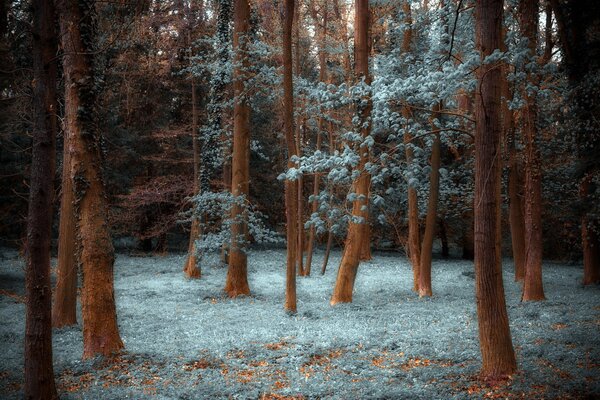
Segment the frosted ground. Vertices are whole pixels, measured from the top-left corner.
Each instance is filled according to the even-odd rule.
[[[509,383],[487,386],[475,378],[480,365],[478,350],[473,265],[462,260],[433,261],[433,299],[419,299],[411,290],[411,270],[404,256],[377,253],[372,261],[362,264],[356,282],[354,303],[333,308],[328,304],[341,254],[333,253],[327,274],[298,279],[298,315],[290,316],[283,311],[284,250],[260,250],[249,254],[249,277],[253,296],[234,300],[225,298],[222,291],[226,270],[207,259],[201,281],[185,281],[181,271],[185,256],[145,257],[117,256],[115,278],[119,325],[126,350],[112,365],[100,359],[82,361],[82,336],[80,326],[54,331],[54,366],[62,399],[132,399],[254,398],[277,399],[295,396],[301,398],[408,398],[413,399],[480,398],[600,398],[600,289],[581,287],[582,266],[545,263],[544,280],[548,300],[540,303],[520,303],[520,285],[513,282],[512,262],[504,261],[504,278],[512,332],[520,370]],[[0,398],[21,398],[22,381],[24,316],[23,293],[23,263],[14,252],[4,252],[0,259]],[[323,254],[317,251],[314,264],[320,266]]]

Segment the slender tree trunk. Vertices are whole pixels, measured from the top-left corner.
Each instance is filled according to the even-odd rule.
[[[108,207],[101,172],[102,160],[98,135],[94,120],[96,93],[93,65],[92,45],[94,40],[93,14],[95,6],[93,1],[59,0],[58,5],[62,44],[65,53],[63,64],[65,79],[65,127],[71,147],[71,174],[74,184],[73,190],[78,213],[77,221],[80,247],[79,259],[83,270],[82,310],[83,320],[84,359],[98,354],[107,355],[120,350],[123,346],[118,331],[113,283],[114,252],[108,226]]]
[[[439,133],[434,135],[430,165],[431,166],[430,179],[430,186],[428,204],[425,226],[425,231],[422,243],[420,261],[419,286],[419,297],[432,297],[431,276],[432,250],[437,218],[437,208],[439,193],[439,172],[441,160],[440,149],[441,146]],[[436,119],[436,113],[432,116]]]
[[[33,85],[33,104],[34,108],[33,123],[33,138],[31,172],[27,230],[26,307],[24,386],[24,399],[58,399],[54,378],[52,346],[50,263],[52,220],[53,182],[55,167],[55,141],[57,126],[56,80],[57,76],[56,53],[57,49],[54,25],[54,8],[52,0],[34,0],[32,4],[33,22],[32,31],[34,80]]]
[[[360,153],[360,162],[358,166],[359,175],[354,182],[353,188],[357,198],[353,203],[352,218],[362,218],[362,223],[350,222],[343,257],[338,272],[335,288],[331,300],[332,305],[345,302],[351,302],[354,284],[362,250],[365,230],[363,226],[367,221],[367,215],[368,199],[370,183],[370,175],[365,169],[365,165],[369,157],[369,151],[367,147],[357,146]],[[368,65],[369,45],[369,5],[368,0],[355,0],[355,72],[357,79],[364,79],[366,84],[371,84]],[[365,106],[359,106],[357,112],[361,121],[367,121],[370,116],[371,106],[370,98]],[[362,124],[361,134],[364,139],[370,132],[370,126]]]
[[[244,92],[247,79],[247,71],[249,64],[247,54],[250,29],[249,23],[250,15],[250,8],[247,0],[235,0],[234,7],[234,27],[233,46],[235,53],[236,67],[233,74],[234,102],[234,123],[232,169],[232,195],[237,198],[243,197],[244,205],[237,201],[232,207],[231,216],[232,220],[231,229],[231,245],[229,251],[229,264],[226,282],[224,289],[230,297],[250,294],[247,276],[247,257],[245,249],[247,226],[247,216],[245,203],[249,192],[249,169],[250,135],[249,129],[250,115],[250,106]]]
[[[503,134],[508,144],[509,160],[508,194],[509,202],[509,220],[511,235],[512,250],[515,269],[515,281],[523,281],[525,274],[525,229],[522,202],[521,200],[523,183],[521,174],[522,166],[519,161],[518,151],[516,145],[516,136],[513,111],[509,107],[509,103],[512,98],[512,93],[507,77],[510,72],[510,65],[504,65],[502,69],[502,110]],[[507,47],[503,39],[500,50],[507,52]],[[503,30],[503,38],[506,37],[505,29]]]
[[[417,189],[409,183],[408,186],[408,253],[411,263],[413,272],[413,290],[418,292],[419,288],[420,272],[420,234],[419,219],[418,200]],[[405,153],[408,170],[412,169],[414,154],[412,146],[413,137],[409,129],[409,121],[411,117],[411,109],[407,106],[402,106],[402,115],[406,122],[404,137]],[[411,46],[413,34],[412,27],[412,18],[410,2],[407,0],[403,2],[403,11],[406,17],[406,24],[407,28],[405,29],[402,44],[402,53],[409,53],[411,50]]]
[[[326,44],[328,24],[328,5],[326,1],[322,3],[323,15],[323,25],[320,31],[319,56],[319,82],[327,82],[327,68],[325,48]],[[310,275],[311,271],[313,251],[316,232],[314,225],[310,227],[308,243],[306,265],[306,274]],[[317,197],[319,193],[320,179],[320,174],[318,173],[314,175],[313,190],[313,200],[311,206],[311,215],[318,212],[318,204]],[[319,116],[316,149],[320,152],[322,143],[322,135],[325,128],[325,119]],[[313,19],[317,25],[320,22],[313,3]]]
[[[328,233],[327,244],[321,271],[321,275],[325,274],[330,254],[331,247],[333,239],[333,235],[331,231],[331,229]]]
[[[200,194],[200,143],[200,139],[198,129],[198,118],[195,77],[192,72],[191,77],[191,90],[192,112],[192,130],[193,152],[193,174],[194,184],[193,182],[194,195]],[[201,277],[201,270],[197,263],[197,252],[196,243],[201,233],[200,218],[193,213],[192,219],[187,256],[183,271],[187,278],[196,279]],[[189,57],[190,55],[190,64],[192,53],[191,48],[192,44],[191,37],[191,27],[189,27],[187,32],[188,36],[188,44],[190,47]]]
[[[524,219],[522,207],[521,194],[522,180],[520,176],[521,165],[518,160],[517,150],[515,145],[514,130],[509,136],[509,178],[508,182],[509,206],[509,217],[511,233],[512,249],[515,268],[515,281],[523,281],[525,274],[525,233]]]
[[[295,4],[294,0],[285,0],[285,11],[283,25],[283,50],[284,80],[283,84],[284,88],[284,120],[286,141],[288,156],[288,168],[295,167],[291,157],[296,156],[296,144],[294,140],[294,113],[293,78],[292,38]],[[297,225],[295,221],[297,202],[297,183],[286,179],[285,184],[286,217],[287,251],[286,282],[286,295],[284,308],[289,312],[295,313],[297,308],[296,293],[296,273],[297,247]]]
[[[513,374],[516,370],[516,360],[512,344],[503,286],[501,264],[497,250],[498,220],[498,211],[500,204],[500,194],[497,183],[498,175],[497,171],[500,166],[501,104],[501,70],[495,65],[483,64],[477,71],[478,84],[476,95],[475,180],[475,270],[480,349],[482,356],[482,365],[481,376],[487,379],[499,379]],[[503,9],[503,0],[477,0],[476,5],[476,43],[482,60],[500,47]]]
[[[525,101],[525,107],[522,113],[522,123],[525,142],[525,242],[526,249],[525,270],[522,301],[545,300],[542,278],[542,230],[541,211],[542,203],[541,162],[539,150],[536,143],[538,134],[537,123],[537,113],[536,96],[524,89],[523,94]],[[521,0],[519,6],[519,13],[521,29],[521,33],[528,39],[529,53],[531,57],[537,58],[538,12],[539,5],[538,0]],[[537,85],[537,80],[535,73],[527,72],[527,82]]]
[[[52,325],[57,328],[77,324],[76,310],[78,273],[76,242],[76,222],[74,206],[75,201],[70,171],[71,167],[70,142],[67,129],[63,135],[63,163],[61,183],[61,197],[59,231],[57,275],[57,280],[52,311]]]

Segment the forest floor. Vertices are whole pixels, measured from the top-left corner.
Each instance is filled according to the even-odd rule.
[[[184,255],[142,257],[118,255],[115,268],[115,283],[119,326],[126,350],[110,362],[102,359],[82,360],[82,332],[79,326],[54,331],[54,361],[57,385],[62,399],[91,399],[302,398],[364,399],[368,398],[423,399],[476,398],[600,398],[600,288],[581,286],[582,267],[545,262],[544,279],[547,301],[534,303],[520,303],[520,285],[513,281],[512,262],[504,261],[504,279],[512,333],[520,371],[507,382],[489,385],[476,379],[480,363],[477,333],[473,264],[460,260],[435,260],[433,266],[433,298],[420,299],[412,291],[412,273],[404,256],[382,253],[360,266],[353,304],[330,306],[329,301],[341,253],[333,253],[327,274],[298,279],[298,313],[290,317],[284,311],[284,250],[256,250],[249,254],[249,279],[253,296],[229,300],[222,292],[227,269],[213,265],[216,259],[206,260],[201,280],[185,280],[182,273]],[[21,398],[23,378],[24,288],[23,262],[14,252],[0,251],[0,394],[0,398]],[[320,267],[323,253],[318,251],[313,264]]]

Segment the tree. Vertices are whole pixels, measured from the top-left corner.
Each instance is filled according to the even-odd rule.
[[[193,155],[193,179],[194,195],[198,195],[201,190],[201,154],[198,119],[197,91],[195,77],[191,72],[191,90],[192,112],[192,127]],[[201,233],[200,222],[199,218],[194,216],[192,220],[188,248],[188,252],[186,262],[184,266],[184,272],[187,278],[200,278],[201,274],[201,270],[197,263],[197,259],[196,254],[198,250],[196,247],[196,243]],[[191,62],[193,44],[191,38],[191,29],[192,13],[188,12],[187,38],[190,49],[189,53]],[[202,7],[200,2],[200,9]]]
[[[327,78],[327,67],[326,46],[328,23],[328,6],[327,2],[322,2],[321,9],[323,14],[322,19],[322,25],[319,21],[319,17],[315,5],[315,1],[311,1],[311,12],[315,25],[316,23],[319,39],[318,47],[319,77],[319,82],[326,82]],[[309,233],[306,264],[305,265],[306,275],[310,275],[311,271],[313,253],[316,236],[316,230],[314,225],[311,225]],[[318,211],[318,202],[317,198],[320,188],[320,173],[314,174],[313,189],[313,198],[311,206],[311,213],[315,215]],[[322,138],[325,128],[326,119],[320,116],[318,120],[316,148],[317,152],[321,150]]]
[[[508,63],[503,66],[502,79],[502,112],[503,134],[507,142],[509,159],[508,164],[509,172],[507,189],[509,201],[509,221],[513,259],[515,267],[515,281],[522,281],[525,276],[525,231],[522,202],[522,168],[516,143],[516,130],[513,110],[510,109],[509,103],[512,98],[512,93],[508,77],[510,70],[510,66]],[[508,51],[506,43],[506,31],[501,44],[501,49],[504,53]]]
[[[369,157],[369,149],[367,144],[362,142],[357,145],[360,159],[357,169],[358,176],[353,183],[353,190],[355,197],[352,209],[352,216],[350,221],[342,260],[340,265],[334,290],[330,303],[334,305],[338,303],[351,302],[354,283],[364,245],[366,230],[363,226],[368,223],[367,214],[370,179],[369,173],[365,167]],[[370,85],[371,81],[369,74],[369,7],[368,0],[355,0],[354,36],[355,48],[355,78],[366,85]],[[357,114],[359,122],[357,128],[363,141],[370,135],[370,121],[371,103],[370,98],[363,95],[357,102]]]
[[[123,346],[118,330],[113,282],[114,251],[108,225],[108,209],[101,169],[102,159],[99,134],[95,119],[95,105],[99,82],[94,72],[94,23],[95,1],[60,0],[57,3],[63,51],[63,67],[65,78],[65,106],[64,127],[69,139],[71,155],[71,174],[77,215],[77,229],[80,249],[79,258],[83,272],[82,308],[83,322],[84,358],[92,357],[98,354],[107,355],[119,351]]]
[[[525,88],[523,94],[525,105],[521,113],[523,134],[525,141],[525,245],[525,275],[523,289],[523,301],[545,300],[542,279],[542,222],[541,218],[542,202],[541,164],[540,153],[536,141],[539,135],[537,125],[537,109],[535,93]],[[528,43],[529,55],[534,58],[534,65],[537,61],[538,12],[539,6],[538,0],[521,0],[519,4],[519,12],[521,33]],[[527,86],[537,86],[536,72],[528,68],[527,75]]]
[[[500,195],[498,181],[499,177],[501,121],[500,114],[501,70],[496,63],[486,62],[486,58],[500,48],[503,8],[503,0],[478,0],[476,4],[475,14],[476,34],[476,44],[483,64],[478,68],[475,112],[476,120],[475,153],[475,261],[476,291],[480,348],[482,356],[482,366],[481,375],[488,379],[503,378],[516,372],[516,361],[511,339],[509,324],[505,301],[501,269],[501,255],[497,246],[499,217]]]
[[[419,221],[418,198],[417,189],[410,181],[407,186],[408,190],[408,254],[411,261],[413,273],[413,290],[419,292],[420,268],[421,263],[420,258],[420,234]],[[408,0],[403,3],[403,11],[405,15],[406,23],[402,44],[402,52],[407,53],[411,51],[411,44],[413,36],[411,6]],[[407,125],[404,136],[405,155],[408,168],[411,169],[414,157],[413,146],[412,142],[413,138]],[[402,108],[402,116],[408,121],[411,116],[411,111],[409,106],[405,105]]]
[[[294,110],[293,85],[292,33],[295,7],[294,0],[285,0],[283,23],[283,52],[284,80],[283,84],[284,90],[284,126],[288,157],[288,168],[292,168],[294,164],[292,157],[297,156],[296,145],[294,138]],[[296,312],[296,267],[298,247],[298,226],[296,222],[298,187],[297,182],[286,179],[285,186],[286,219],[287,253],[286,282],[286,290],[285,309],[290,312]]]
[[[230,297],[250,294],[247,278],[247,257],[244,247],[247,230],[247,215],[244,209],[249,191],[249,173],[250,139],[249,127],[250,117],[250,106],[245,92],[249,63],[248,59],[250,23],[250,8],[247,0],[235,0],[234,7],[234,27],[233,44],[235,55],[235,63],[233,80],[234,96],[234,120],[231,191],[238,200],[233,204],[231,212],[231,245],[229,249],[229,264],[225,286],[225,290]]]
[[[70,140],[68,131],[64,129],[63,138],[63,163],[61,183],[61,195],[59,227],[58,255],[57,270],[57,280],[52,311],[52,325],[57,328],[77,324],[76,312],[78,272],[76,241],[75,199],[70,171],[71,167]]]
[[[33,103],[34,108],[32,157],[27,232],[26,307],[25,360],[24,376],[25,380],[24,395],[25,399],[58,399],[54,378],[52,348],[50,263],[53,191],[53,181],[55,169],[55,140],[57,128],[57,117],[56,84],[57,72],[56,53],[57,49],[54,25],[54,6],[52,0],[36,0],[32,2],[33,22]]]
[[[556,0],[549,0],[556,18],[563,56],[570,88],[570,92],[567,98],[570,102],[571,126],[577,145],[578,166],[575,178],[580,182],[580,219],[584,268],[583,285],[600,283],[600,221],[594,211],[598,203],[593,189],[595,180],[600,170],[600,161],[598,157],[600,150],[600,139],[598,133],[597,107],[600,103],[600,93],[597,89],[600,78],[600,3],[593,0],[582,0],[575,2]]]

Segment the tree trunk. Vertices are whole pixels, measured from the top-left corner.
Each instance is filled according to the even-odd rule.
[[[292,38],[295,4],[294,0],[285,0],[285,9],[283,25],[283,52],[284,80],[283,84],[284,90],[284,120],[286,141],[288,156],[288,168],[295,167],[291,157],[296,156],[296,144],[294,138],[294,113],[293,78]],[[297,240],[298,233],[295,219],[297,214],[297,183],[286,179],[285,186],[286,220],[287,250],[286,283],[286,295],[284,308],[289,312],[295,313],[297,309],[296,292],[296,280]]]
[[[419,292],[420,297],[432,297],[431,275],[432,251],[437,219],[437,208],[439,193],[439,172],[441,160],[440,149],[441,146],[439,132],[434,137],[430,164],[431,168],[430,177],[430,186],[428,204],[425,226],[425,232],[423,238],[420,257]],[[436,113],[432,116],[436,119]]]
[[[325,275],[326,269],[328,263],[333,237],[331,230],[328,233],[328,237],[327,241],[326,250],[324,256],[324,258],[321,271],[321,275]]]
[[[365,169],[365,165],[369,157],[369,151],[367,147],[357,146],[360,153],[360,162],[358,166],[359,175],[354,182],[353,188],[357,198],[353,201],[352,218],[361,218],[363,223],[358,223],[352,220],[350,222],[343,257],[339,268],[335,287],[331,300],[332,305],[345,302],[351,302],[354,283],[363,247],[364,234],[365,230],[363,226],[367,221],[367,212],[370,181],[370,175]],[[369,5],[368,0],[355,0],[355,74],[357,79],[364,79],[366,84],[371,84],[368,65],[369,45]],[[362,122],[367,121],[370,116],[371,104],[369,97],[366,106],[358,106],[357,113]],[[361,124],[361,136],[366,139],[370,132],[370,125]]]
[[[501,70],[494,64],[483,64],[477,71],[478,85],[476,95],[475,180],[475,261],[476,291],[480,348],[482,356],[482,377],[486,379],[501,379],[516,372],[516,361],[511,339],[509,324],[505,301],[500,260],[496,245],[498,232],[498,211],[500,204],[500,194],[497,183],[498,175],[497,171],[500,166],[501,106]],[[482,60],[500,47],[503,10],[503,0],[479,0],[476,4],[476,43]]]
[[[58,328],[77,324],[76,310],[78,273],[76,242],[76,221],[75,217],[73,185],[70,172],[71,167],[70,142],[67,129],[63,135],[63,163],[61,183],[61,197],[59,231],[57,275],[57,280],[52,311],[52,326]]]
[[[319,57],[319,82],[326,82],[327,78],[327,64],[325,48],[326,44],[328,23],[328,5],[326,1],[322,3],[323,14],[323,25],[320,30]],[[306,265],[306,274],[310,275],[311,271],[313,251],[316,232],[314,225],[310,227],[307,252]],[[317,196],[319,195],[320,177],[320,173],[314,174],[313,191],[313,200],[311,206],[311,216],[318,212],[318,205]],[[322,143],[322,136],[325,129],[325,119],[319,116],[316,150],[320,152]],[[311,9],[313,12],[313,19],[318,25],[319,19],[313,3]],[[321,109],[322,114],[325,111]]]
[[[513,111],[509,107],[509,103],[512,98],[512,93],[507,77],[510,72],[510,65],[503,66],[502,81],[502,112],[503,134],[508,144],[509,160],[508,194],[509,202],[509,220],[511,235],[512,250],[515,269],[515,281],[523,281],[525,274],[525,229],[522,202],[521,200],[523,183],[521,174],[522,166],[519,161],[518,151],[516,147],[516,136]],[[502,51],[507,51],[507,47],[503,39],[501,46]]]
[[[520,176],[521,167],[518,159],[517,150],[515,144],[514,132],[509,134],[509,178],[508,182],[509,206],[509,216],[511,235],[513,257],[515,266],[515,281],[523,281],[525,274],[525,233],[524,219],[522,207],[521,194],[522,180]]]
[[[542,242],[541,209],[542,205],[541,166],[540,153],[536,143],[538,134],[536,96],[524,89],[523,94],[525,105],[522,115],[522,126],[525,142],[525,247],[525,274],[522,301],[536,301],[545,299],[542,280]],[[530,57],[536,57],[538,26],[538,11],[539,5],[538,0],[521,0],[519,4],[519,11],[521,34],[528,39],[529,53]],[[537,80],[535,73],[527,72],[527,82],[537,86]]]
[[[33,22],[32,26],[34,75],[33,88],[33,138],[31,172],[27,230],[26,307],[26,318],[24,360],[24,399],[58,399],[54,378],[52,347],[50,260],[52,225],[53,181],[55,169],[55,140],[57,128],[56,110],[57,112],[56,91],[57,67],[55,58],[57,47],[54,26],[54,8],[52,0],[34,0],[32,4]]]
[[[411,263],[413,272],[413,290],[417,293],[419,289],[420,271],[420,234],[419,219],[418,200],[417,189],[409,183],[408,186],[408,253]],[[414,156],[412,145],[413,138],[409,128],[409,120],[411,117],[411,109],[407,106],[403,106],[401,111],[404,119],[406,119],[406,124],[404,136],[405,154],[408,170],[412,168]],[[413,34],[412,27],[412,18],[410,2],[407,0],[403,2],[403,11],[406,17],[406,30],[405,28],[402,44],[402,53],[408,53],[411,51],[411,47]]]
[[[198,117],[195,78],[192,72],[191,77],[192,125],[193,157],[193,174],[194,184],[193,182],[194,195],[200,194],[200,139],[198,129]],[[201,233],[200,219],[194,212],[192,219],[187,256],[183,271],[187,278],[196,279],[201,277],[201,270],[197,264],[197,252],[196,243]],[[188,44],[190,47],[189,57],[190,55],[190,64],[192,53],[191,48],[192,44],[190,31],[191,27],[187,31],[188,37]]]
[[[80,249],[79,259],[83,270],[82,310],[83,318],[84,359],[98,354],[107,355],[120,350],[123,346],[118,331],[113,283],[114,252],[108,226],[108,208],[101,173],[102,160],[99,139],[94,120],[96,93],[93,65],[92,46],[94,38],[93,14],[95,8],[94,1],[85,2],[70,0],[60,0],[58,4],[62,43],[65,54],[63,64],[65,79],[65,126],[71,147],[71,176],[73,180],[75,203],[78,210],[78,229]]]
[[[233,46],[235,54],[236,67],[233,72],[234,106],[233,150],[232,161],[232,195],[238,199],[233,205],[231,213],[232,222],[231,227],[231,245],[229,251],[229,265],[224,289],[231,298],[241,295],[249,295],[250,291],[247,278],[247,257],[245,249],[247,226],[247,216],[245,204],[249,193],[249,172],[250,138],[249,130],[250,114],[250,106],[244,92],[249,62],[247,57],[250,13],[250,8],[247,0],[235,0],[234,7],[234,27]],[[243,197],[243,204],[239,199]]]

